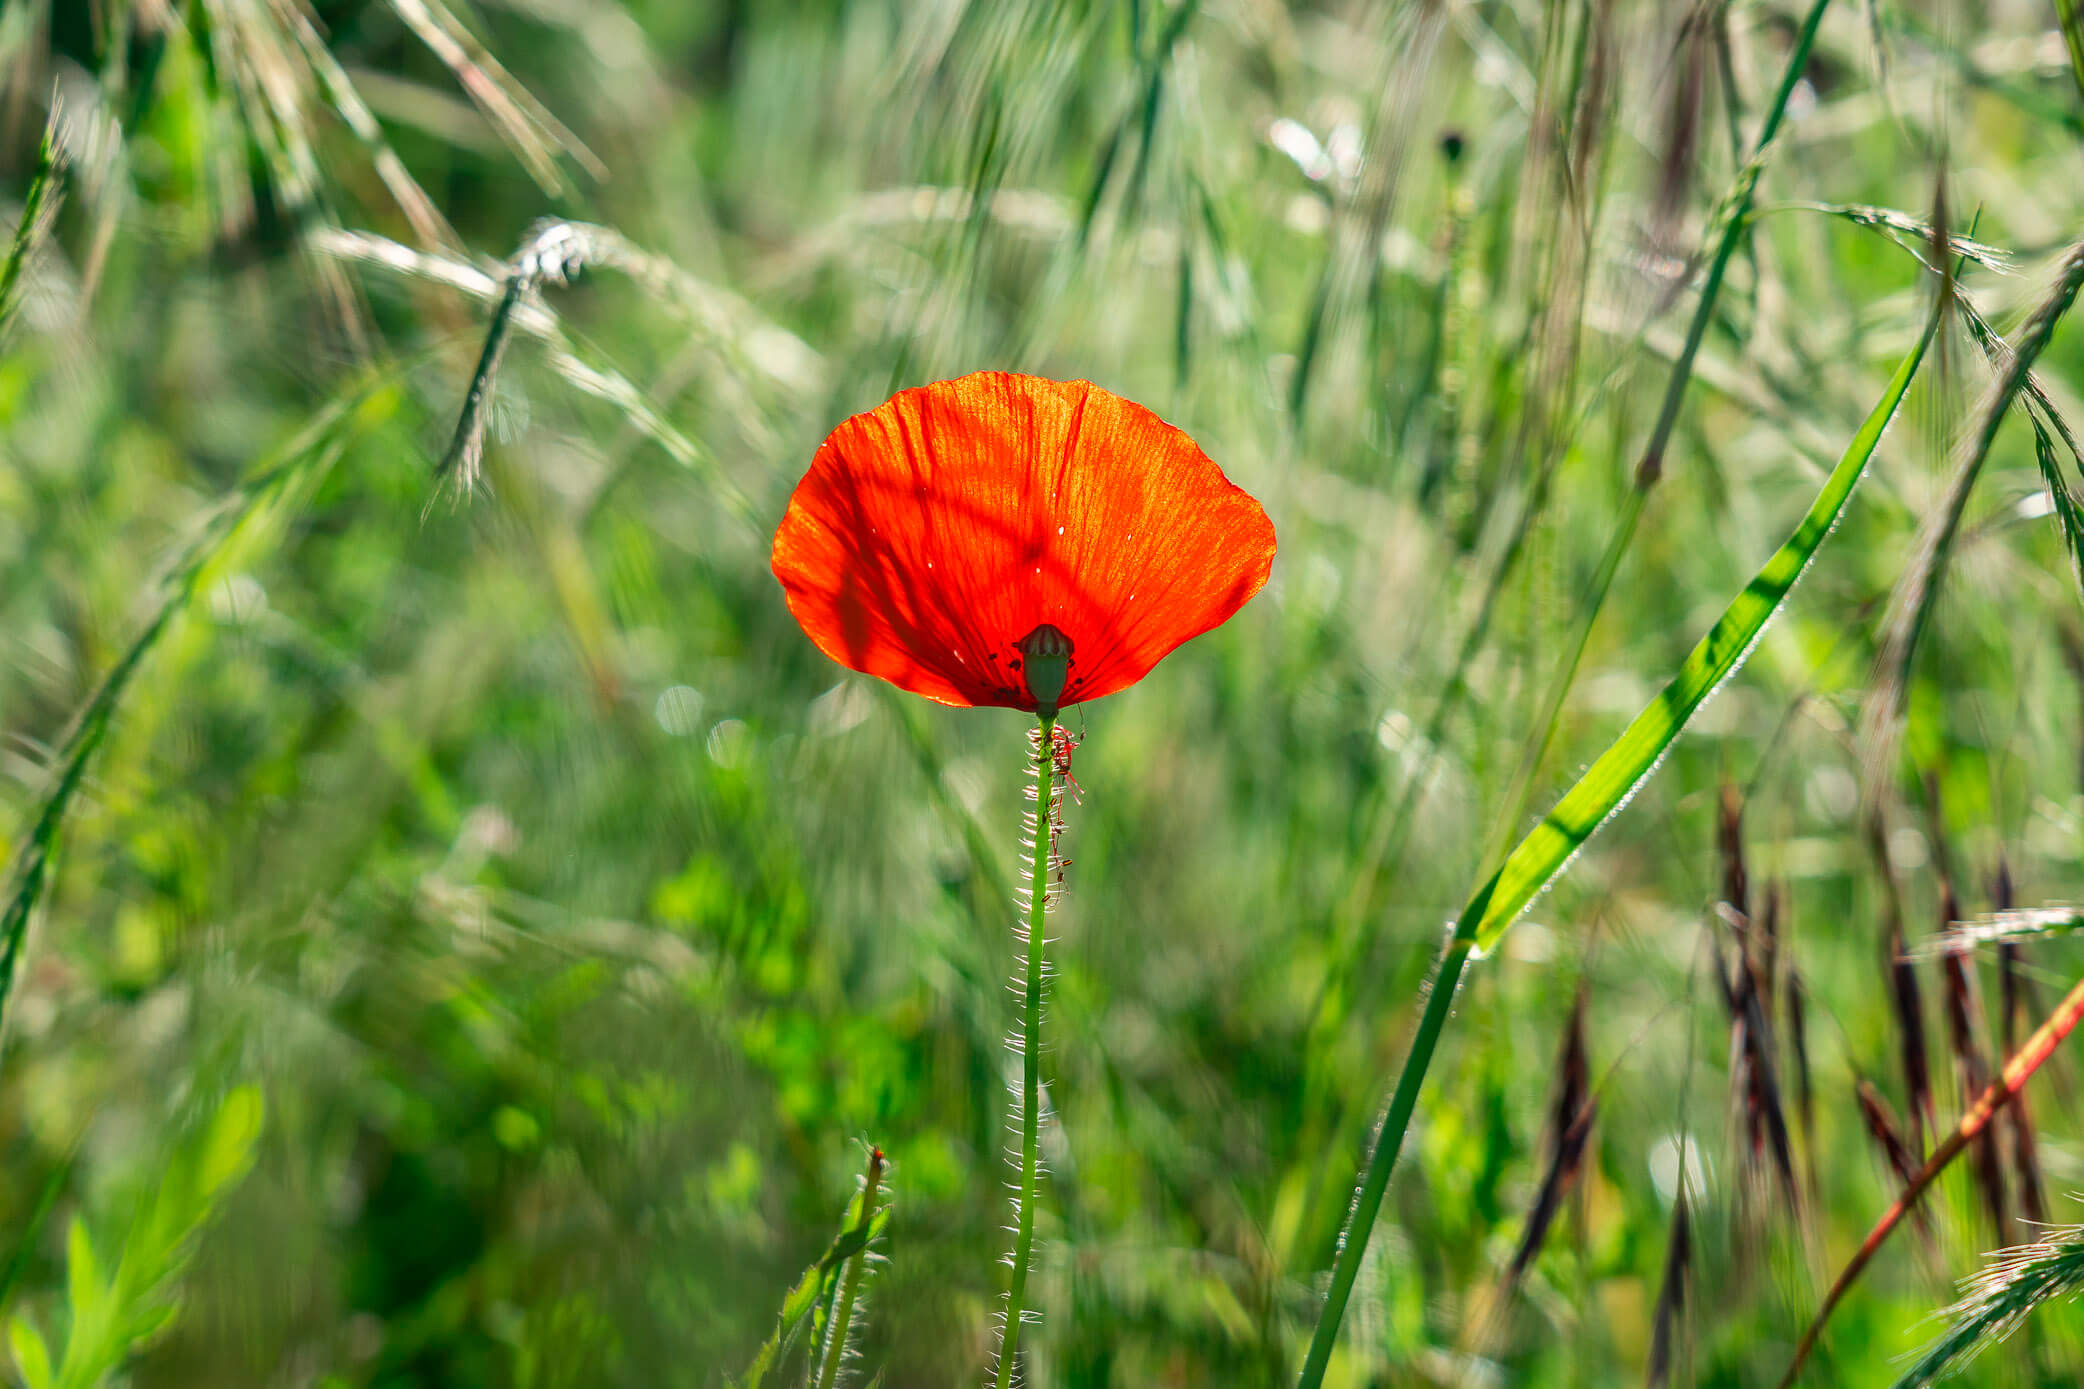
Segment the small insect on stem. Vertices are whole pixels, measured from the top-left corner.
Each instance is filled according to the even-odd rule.
[[[1082,805],[1082,789],[1072,774],[1072,763],[1074,752],[1082,740],[1082,734],[1073,734],[1060,723],[1051,725],[1052,753],[1055,773],[1063,782],[1076,804]]]

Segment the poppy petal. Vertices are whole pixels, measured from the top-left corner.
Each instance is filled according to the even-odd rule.
[[[841,424],[819,449],[777,532],[772,563],[793,614],[820,649],[839,662],[946,704],[1036,708],[1021,669],[1023,639],[1047,624],[1072,644],[1063,704],[1101,697],[1134,683],[1175,647],[1224,621],[1260,590],[1270,570],[1276,540],[1266,514],[1183,433],[1142,407],[1090,384],[983,371],[908,391]]]

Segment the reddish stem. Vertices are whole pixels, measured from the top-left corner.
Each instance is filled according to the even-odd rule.
[[[1815,1318],[1800,1341],[1779,1389],[1789,1389],[1812,1351],[1831,1312],[1901,1220],[1944,1169],[1979,1134],[2084,1017],[2084,980],[2080,980],[2005,1066],[2000,1076],[1990,1084],[1964,1115],[1955,1131],[1937,1148],[1911,1182],[1884,1213],[1828,1291]]]

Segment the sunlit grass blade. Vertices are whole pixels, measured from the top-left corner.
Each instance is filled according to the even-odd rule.
[[[2062,474],[2049,431],[2030,405],[2026,411],[2034,431],[2036,460],[2062,534],[2064,545],[2080,595],[2084,595],[2084,511]]]
[[[1781,1389],[1788,1389],[1796,1380],[1833,1310],[1891,1233],[1953,1159],[1973,1142],[2084,1017],[2084,981],[2078,982],[1964,1114],[1958,1126],[1937,1148],[1882,1216],[1827,1291],[1817,1313],[1799,1341],[1790,1364],[1780,1383]]]
[[[1802,521],[1690,653],[1679,672],[1509,856],[1493,878],[1471,899],[1462,930],[1482,951],[1492,949],[1509,925],[1559,874],[1588,839],[1621,808],[1658,765],[1699,708],[1743,662],[1838,521],[1931,342],[1938,320],[1934,315],[1826,481]]]
[[[1621,809],[1662,760],[1696,711],[1743,662],[1838,520],[1921,363],[1941,319],[1937,303],[1917,342],[1898,368],[1797,528],[1689,655],[1680,672],[1535,829],[1526,836],[1462,910],[1429,988],[1427,1005],[1359,1185],[1349,1228],[1344,1232],[1329,1294],[1299,1384],[1304,1389],[1321,1384],[1358,1265],[1462,970],[1474,950],[1488,950],[1535,897],[1553,882],[1592,834]]]
[[[1576,639],[1550,687],[1548,722],[1537,724],[1527,746],[1528,759],[1537,763],[1552,733],[1554,718],[1575,679],[1577,665],[1618,570],[1633,542],[1646,494],[1662,475],[1664,455],[1718,300],[1727,267],[1745,237],[1756,186],[1810,52],[1828,0],[1818,0],[1808,12],[1748,157],[1724,195],[1702,250],[1706,269],[1685,338],[1674,354],[1654,426],[1638,458],[1632,490],[1579,611]],[[1466,674],[1481,650],[1497,602],[1545,508],[1560,451],[1538,472],[1521,514],[1490,575],[1487,588],[1427,727],[1422,748],[1433,749],[1451,714],[1472,691]],[[1373,832],[1340,929],[1342,937],[1354,931],[1368,906],[1376,872],[1399,851],[1432,761],[1428,752],[1395,804]],[[1532,782],[1530,766],[1507,801],[1517,819],[1518,799]],[[1299,418],[1300,395],[1291,395],[1290,408]],[[1312,324],[1322,307],[1321,297],[1312,304]],[[1308,342],[1297,361],[1307,361]]]
[[[2033,371],[2027,369],[2021,377],[2021,392],[2026,398],[2026,415],[2035,435],[2036,460],[2060,528],[2080,593],[2084,595],[2084,510],[2061,473],[2055,448],[2055,438],[2062,440],[2075,466],[2084,470],[2084,449]],[[1993,368],[2001,373],[2010,370],[2014,355],[2011,348],[1971,303],[1964,299],[1956,301],[1966,325]]]
[[[1811,201],[1790,201],[1757,208],[1750,216],[1754,223],[1775,212],[1807,211],[1839,219],[1861,227],[1888,233],[1930,265],[1930,254],[1938,239],[1937,230],[1928,219],[1892,208],[1863,204],[1846,204]],[[1947,252],[1998,273],[2010,273],[2016,269],[2012,256],[2006,249],[1962,235],[1947,236]]]

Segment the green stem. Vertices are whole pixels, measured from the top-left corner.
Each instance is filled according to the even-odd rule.
[[[838,1303],[826,1342],[823,1369],[818,1381],[819,1389],[833,1389],[841,1362],[844,1358],[851,1317],[868,1257],[866,1245],[849,1259],[843,1276]],[[872,1150],[856,1228],[870,1232],[878,1201],[884,1156],[880,1147]]]
[[[1449,1016],[1460,975],[1475,942],[1460,929],[1448,942],[1432,980],[1431,992],[1389,1106],[1379,1130],[1341,1240],[1327,1295],[1297,1389],[1317,1389],[1321,1384],[1388,1180],[1397,1160],[1421,1086],[1440,1035]],[[1465,913],[1464,921],[1473,922],[1476,918]]]
[[[1664,452],[1674,429],[1695,358],[1707,330],[1727,268],[1747,229],[1748,214],[1767,152],[1777,134],[1791,97],[1805,70],[1828,0],[1814,0],[1796,39],[1780,83],[1757,136],[1750,161],[1740,172],[1724,204],[1721,236],[1705,277],[1682,350],[1674,363],[1654,428],[1636,468],[1635,487],[1647,491],[1661,476]]]
[[[1027,921],[1027,954],[1022,1030],[1022,1105],[1021,1168],[1014,1257],[996,1380],[997,1389],[1010,1389],[1017,1351],[1034,1236],[1039,1124],[1039,1035],[1044,963],[1045,923],[1054,836],[1053,716],[1040,716],[1036,764],[1036,820]]]

